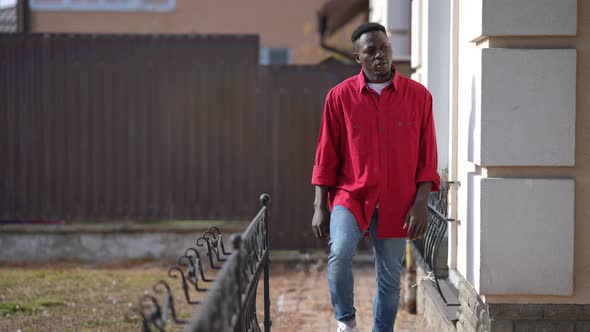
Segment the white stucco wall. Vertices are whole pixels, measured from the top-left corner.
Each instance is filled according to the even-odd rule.
[[[438,171],[447,174],[449,157],[449,132],[450,92],[449,85],[451,69],[450,64],[450,21],[450,0],[439,0],[435,1],[423,0],[414,0],[412,4],[412,48],[411,65],[415,72],[411,77],[426,86],[433,95],[433,107],[438,147]]]
[[[574,181],[569,179],[482,178],[479,187],[474,189],[480,200],[478,221],[481,233],[479,278],[477,290],[483,294],[504,294],[571,295],[573,291],[574,233]]]
[[[428,10],[428,46],[426,55],[427,59],[428,77],[425,83],[433,97],[433,105],[438,147],[438,169],[441,171],[448,167],[449,153],[449,122],[450,100],[449,92],[450,72],[450,12],[450,0],[437,0],[435,1],[429,1]]]
[[[489,48],[482,51],[482,76],[481,121],[475,124],[481,127],[481,152],[480,159],[474,162],[482,166],[574,166],[575,162],[576,69],[576,49],[523,49]]]
[[[477,45],[471,42],[469,30],[478,24],[477,17],[464,14],[459,17],[458,63],[459,67],[458,71],[457,116],[457,177],[453,179],[461,184],[452,188],[457,193],[457,218],[462,223],[457,229],[456,270],[476,287],[479,279],[479,239],[475,236],[481,233],[478,231],[479,223],[475,218],[479,200],[476,195],[480,192],[474,190],[478,185],[479,178],[483,175],[480,167],[469,160],[479,160],[480,149],[474,148],[480,145],[479,127],[475,125],[480,118],[481,80],[481,49],[487,44]],[[469,0],[461,0],[461,9],[465,9],[464,2]]]
[[[577,4],[578,0],[483,0],[482,23],[482,35],[491,36],[501,36],[505,35],[514,36],[519,36],[523,35],[532,36],[545,36],[554,35],[558,36],[575,35],[577,30]]]

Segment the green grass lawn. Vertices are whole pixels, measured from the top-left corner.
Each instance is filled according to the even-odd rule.
[[[19,268],[0,267],[0,331],[141,331],[141,325],[139,316],[126,317],[126,313],[137,304],[139,297],[146,292],[154,295],[151,287],[157,280],[164,279],[171,285],[175,299],[175,305],[182,319],[189,319],[197,306],[186,304],[178,281],[167,277],[167,269],[159,267],[146,267],[95,269],[70,267],[51,268],[29,268]],[[167,327],[167,331],[182,331],[181,327],[170,323]],[[194,291],[195,296],[201,296]]]

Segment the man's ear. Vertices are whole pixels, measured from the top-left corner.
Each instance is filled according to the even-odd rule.
[[[358,53],[354,52],[353,55],[355,60],[358,64],[362,64],[361,63],[360,57]]]

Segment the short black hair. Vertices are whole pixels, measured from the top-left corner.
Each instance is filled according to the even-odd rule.
[[[379,31],[383,31],[381,32],[386,33],[386,30],[384,26],[378,23],[372,22],[366,22],[357,27],[352,33],[351,36],[351,40],[354,45],[355,40],[356,41],[364,34],[368,32]]]

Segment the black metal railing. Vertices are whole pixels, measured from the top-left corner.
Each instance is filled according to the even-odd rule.
[[[424,236],[419,239],[412,241],[413,248],[420,255],[414,255],[417,261],[424,269],[427,273],[432,275],[432,279],[439,294],[445,303],[449,304],[442,291],[439,283],[441,268],[437,265],[439,254],[439,250],[447,232],[447,222],[454,220],[447,218],[447,211],[448,205],[447,201],[449,188],[452,182],[442,182],[439,191],[430,193],[428,205],[428,215],[429,221],[427,230]]]
[[[264,193],[260,198],[262,207],[243,233],[231,237],[232,248],[231,252],[226,251],[223,240],[223,233],[216,227],[211,227],[195,240],[196,248],[189,248],[177,259],[177,265],[169,269],[168,276],[179,280],[186,302],[198,306],[189,321],[179,319],[176,312],[171,287],[162,279],[153,286],[154,295],[147,294],[142,296],[135,311],[141,316],[143,331],[165,331],[166,324],[171,321],[185,326],[184,331],[199,332],[232,331],[236,332],[249,331],[261,331],[256,312],[256,297],[260,277],[264,278],[264,332],[271,332],[269,284],[269,250],[268,229],[270,196]],[[214,278],[206,276],[201,257],[202,252],[206,253],[210,269],[219,271]],[[194,299],[191,295],[197,292],[207,292],[202,301]],[[208,289],[202,285],[212,282]]]

